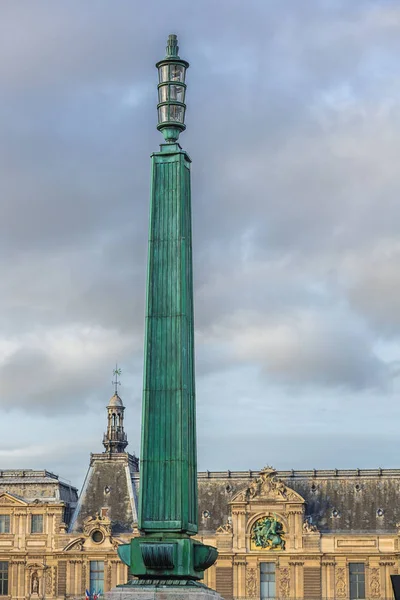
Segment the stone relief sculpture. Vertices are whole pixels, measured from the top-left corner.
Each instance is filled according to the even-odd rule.
[[[51,596],[52,594],[52,580],[51,569],[50,567],[47,571],[45,580],[46,584],[45,582],[46,588],[45,586],[46,591],[46,595]]]
[[[289,598],[290,592],[290,571],[288,567],[285,567],[279,570],[279,592],[280,598]]]
[[[257,570],[254,568],[248,568],[246,571],[246,596],[249,598],[253,598],[257,597]]]
[[[275,516],[271,516],[263,517],[257,520],[253,526],[251,533],[251,539],[254,543],[256,547],[269,550],[276,549],[285,550],[285,541],[283,537],[284,533],[282,524]]]
[[[95,516],[90,516],[84,520],[83,525],[83,532],[88,536],[95,528],[100,527],[105,531],[107,535],[111,535],[111,520],[105,516],[101,516],[99,512],[96,512]]]
[[[260,476],[256,479],[252,481],[246,490],[236,497],[237,500],[251,500],[258,496],[263,496],[275,499],[288,501],[289,500],[296,501],[300,498],[297,493],[287,487],[282,480],[277,477],[275,469],[268,466],[260,471]]]
[[[372,568],[371,570],[370,581],[370,597],[373,598],[379,598],[380,596],[380,585],[379,572],[379,568]]]
[[[347,594],[346,593],[346,581],[345,577],[346,577],[345,569],[343,568],[338,568],[336,574],[336,596],[339,598],[346,598]]]

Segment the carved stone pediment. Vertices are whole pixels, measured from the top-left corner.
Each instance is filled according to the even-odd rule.
[[[20,498],[8,492],[4,492],[0,494],[0,505],[19,506],[28,506],[28,503],[23,500]]]
[[[296,492],[286,486],[282,480],[278,478],[276,470],[268,466],[261,470],[258,478],[252,481],[249,486],[236,494],[232,499],[231,503],[242,502],[249,502],[255,500],[270,500],[276,502],[292,502],[304,504],[304,499]]]
[[[35,571],[40,570],[44,570],[45,568],[45,566],[43,562],[34,562],[30,563],[27,563],[26,565],[26,569]]]
[[[111,535],[111,520],[107,516],[103,516],[97,512],[94,517],[92,516],[88,517],[83,523],[83,530],[84,534],[89,536],[95,529],[99,529],[103,531],[107,535]]]
[[[63,550],[64,551],[70,551],[79,552],[83,550],[83,545],[85,541],[85,538],[81,537],[80,538],[73,540],[66,545]]]

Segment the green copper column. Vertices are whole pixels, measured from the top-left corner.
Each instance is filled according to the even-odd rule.
[[[191,580],[202,578],[204,570],[216,561],[216,549],[189,538],[197,532],[197,488],[193,297],[191,223],[190,158],[177,142],[179,135],[185,128],[185,74],[189,64],[179,58],[176,35],[169,35],[166,57],[156,64],[159,73],[158,96],[158,129],[163,133],[165,141],[158,152],[152,155],[152,176],[148,259],[146,323],[140,489],[139,496],[139,528],[144,535],[119,548],[120,557],[131,567],[132,573],[142,579]]]
[[[161,152],[152,155],[152,190],[149,240],[147,302],[141,460],[141,479],[139,513],[139,528],[146,532],[163,531],[193,534],[197,532],[197,491],[193,317],[193,303],[190,202],[190,158],[177,144],[166,144],[161,147]]]

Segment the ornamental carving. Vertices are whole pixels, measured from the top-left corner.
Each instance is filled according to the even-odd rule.
[[[115,538],[110,538],[111,543],[113,548],[116,550],[118,549],[118,548],[123,542],[118,540]]]
[[[217,528],[216,533],[232,533],[233,531],[233,529],[231,521],[228,520],[228,522],[221,526]]]
[[[344,568],[338,568],[336,574],[336,596],[339,598],[346,598],[347,594],[346,593],[346,573]]]
[[[245,501],[250,501],[256,498],[264,498],[281,501],[291,501],[304,503],[304,499],[297,493],[286,486],[281,479],[278,478],[276,470],[268,466],[260,471],[260,476],[251,482],[247,489],[241,491],[233,498],[232,502]]]
[[[79,538],[74,540],[73,540],[66,545],[63,550],[66,551],[70,551],[79,552],[83,551],[83,546],[85,539],[83,538]]]
[[[284,567],[279,570],[279,590],[280,598],[289,598],[290,592],[290,570],[288,567]]]
[[[100,515],[100,513],[96,512],[95,516],[90,516],[84,520],[83,525],[83,533],[89,536],[94,529],[101,528],[106,534],[111,535],[111,521],[108,517]]]
[[[370,580],[370,597],[373,598],[379,598],[380,596],[380,584],[379,569],[377,568],[373,568],[371,569]]]
[[[258,596],[257,591],[257,570],[254,568],[247,568],[246,573],[246,597],[249,598],[254,598]]]
[[[57,566],[53,567],[53,596],[56,597],[57,593]]]
[[[46,572],[45,583],[45,587],[46,595],[48,596],[52,596],[52,585],[51,568],[48,568]]]
[[[268,516],[258,519],[254,524],[251,531],[251,549],[274,550],[285,550],[285,546],[284,531],[282,523],[277,518],[275,514],[272,516]]]
[[[86,564],[84,563],[82,564],[81,581],[81,587],[84,591],[86,588]]]

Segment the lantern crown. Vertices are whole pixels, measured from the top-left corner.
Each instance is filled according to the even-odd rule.
[[[174,33],[168,36],[165,58],[159,61],[156,65],[159,74],[158,93],[158,122],[157,129],[162,132],[167,143],[175,143],[178,139],[180,134],[186,127],[184,122],[186,107],[185,101],[186,87],[185,79],[186,71],[189,66],[188,62],[180,58],[178,54],[179,49],[177,37]]]

